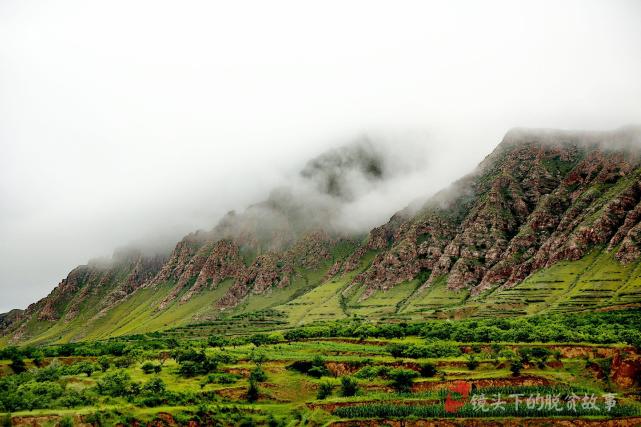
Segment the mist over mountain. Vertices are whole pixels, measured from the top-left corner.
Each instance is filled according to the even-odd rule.
[[[350,227],[343,219],[354,214],[353,207],[388,185],[397,185],[413,173],[425,173],[411,164],[418,158],[391,156],[377,141],[361,140],[333,149],[310,160],[288,184],[271,191],[265,200],[224,216],[212,230],[191,232],[178,242],[170,253],[154,254],[133,248],[119,249],[109,261],[97,260],[72,270],[48,296],[25,309],[3,317],[5,338],[15,342],[47,340],[51,329],[63,331],[68,340],[113,336],[125,325],[133,325],[135,331],[153,331],[168,322],[178,325],[200,322],[223,322],[248,315],[262,316],[285,325],[362,316],[373,320],[486,315],[494,310],[505,315],[546,312],[569,312],[641,303],[641,277],[633,274],[641,260],[641,186],[641,128],[633,126],[600,132],[513,128],[475,170],[433,195],[426,191],[423,197],[396,207],[396,214],[368,229]],[[598,286],[604,272],[617,277],[606,291]],[[112,324],[113,317],[123,310],[132,311],[125,323]],[[536,298],[519,294],[523,290],[537,290]],[[556,271],[571,271],[571,278]]]

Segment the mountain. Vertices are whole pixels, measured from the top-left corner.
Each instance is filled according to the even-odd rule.
[[[325,154],[309,162],[291,186],[277,189],[265,200],[239,213],[230,212],[210,231],[192,233],[181,240],[170,255],[150,255],[134,250],[117,251],[111,259],[76,268],[46,297],[23,311],[0,316],[0,327],[5,341],[39,342],[68,341],[144,332],[205,323],[242,334],[258,327],[283,329],[296,324],[352,317],[391,321],[564,312],[611,309],[641,305],[641,128],[626,128],[608,132],[577,132],[519,129],[511,130],[493,152],[483,160],[475,171],[423,203],[402,209],[386,223],[365,233],[342,226],[339,214],[344,203],[354,200],[396,172],[378,148],[366,140]]]

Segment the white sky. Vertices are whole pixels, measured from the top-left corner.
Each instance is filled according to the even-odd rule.
[[[189,230],[211,227],[224,212],[261,199],[265,192],[301,166],[307,158],[364,133],[422,140],[428,152],[428,173],[382,195],[390,202],[375,208],[383,220],[414,197],[431,192],[469,171],[497,144],[508,129],[515,126],[603,129],[641,122],[641,1],[540,1],[232,1],[59,0],[55,1],[1,0],[0,5],[0,312],[23,307],[48,293],[70,269],[94,257],[109,255],[115,247],[140,239],[176,240]]]

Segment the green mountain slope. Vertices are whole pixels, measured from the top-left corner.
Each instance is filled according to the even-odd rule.
[[[211,232],[198,232],[185,237],[168,257],[127,256],[114,259],[110,264],[79,267],[46,298],[22,312],[2,317],[3,340],[30,342],[69,341],[155,331],[203,322],[239,334],[261,329],[281,329],[312,322],[353,317],[382,321],[523,315],[612,309],[641,303],[641,139],[639,129],[596,133],[518,130],[510,131],[498,147],[470,174],[421,205],[405,208],[366,236],[352,235],[332,226],[332,209],[315,214],[295,194],[280,191],[243,213],[227,215]],[[336,188],[337,176],[324,174],[325,160],[307,168],[305,177],[319,181],[329,201],[350,196],[343,183]],[[330,157],[331,171],[341,164],[377,178],[384,167],[372,167],[372,158],[349,151],[345,161]]]

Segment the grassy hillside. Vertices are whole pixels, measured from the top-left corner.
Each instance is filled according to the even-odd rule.
[[[178,297],[162,311],[157,306],[173,288],[173,283],[169,282],[155,288],[142,288],[118,305],[102,314],[96,313],[89,299],[78,317],[71,321],[62,320],[55,322],[31,320],[25,326],[25,343],[47,343],[97,339],[133,334],[145,333],[201,323],[217,327],[220,332],[243,334],[262,331],[285,330],[299,325],[350,318],[360,318],[375,321],[415,321],[424,319],[511,316],[581,312],[641,305],[641,262],[623,264],[614,259],[613,252],[596,246],[588,255],[578,261],[563,261],[537,272],[515,286],[472,297],[468,290],[448,290],[445,276],[425,288],[419,280],[402,283],[386,291],[377,291],[363,300],[364,287],[353,284],[354,278],[369,266],[376,254],[374,250],[363,257],[359,267],[352,272],[325,279],[329,263],[316,270],[301,270],[289,287],[272,289],[266,293],[258,295],[251,294],[233,309],[220,311],[215,304],[228,290],[232,284],[230,280],[224,281],[214,288],[201,292],[184,303]]]

